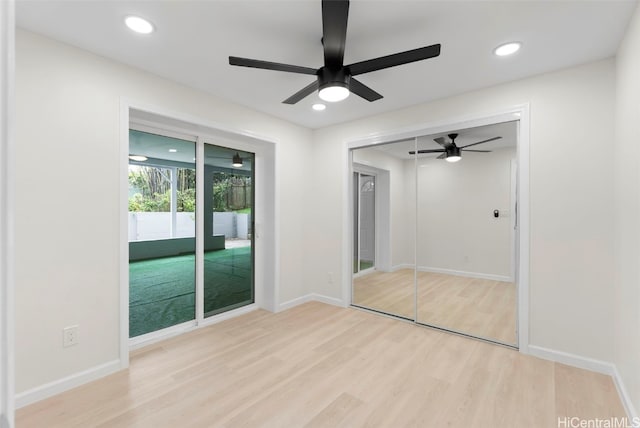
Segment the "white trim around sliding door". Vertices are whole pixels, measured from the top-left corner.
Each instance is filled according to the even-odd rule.
[[[119,208],[120,230],[120,252],[119,256],[120,274],[120,368],[128,367],[130,350],[188,331],[215,323],[260,308],[275,312],[278,293],[277,285],[278,271],[277,189],[276,162],[277,141],[257,135],[249,131],[229,128],[206,120],[163,108],[121,98],[120,113],[120,204]],[[206,318],[201,307],[197,309],[195,320],[129,340],[129,283],[128,260],[129,256],[128,241],[128,180],[129,128],[132,122],[136,128],[151,130],[161,130],[163,135],[173,136],[184,139],[185,134],[194,137],[189,139],[196,142],[196,166],[203,166],[204,144],[212,144],[255,153],[256,170],[258,175],[256,179],[256,216],[255,245],[256,255],[255,264],[254,303]],[[196,222],[201,231],[203,225],[202,204],[199,204]],[[199,274],[196,287],[203,288],[203,280]],[[201,248],[204,244],[197,239],[196,247]],[[204,194],[198,194],[198,200],[203,201]],[[201,192],[202,186],[197,186],[197,192]],[[198,180],[202,183],[203,175]],[[201,297],[197,303],[202,304]]]

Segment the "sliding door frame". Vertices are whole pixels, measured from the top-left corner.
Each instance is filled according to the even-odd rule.
[[[352,165],[351,161],[349,165],[350,170],[349,175],[349,193],[350,203],[352,206],[355,198],[351,194],[353,190],[353,174],[357,173],[375,176],[375,266],[376,270],[389,271],[392,269],[391,251],[390,252],[391,244],[390,183],[390,174],[388,170],[383,169],[355,162]]]
[[[358,211],[357,220],[358,224],[357,237],[357,272],[353,272],[355,276],[372,272],[376,269],[378,261],[378,232],[379,228],[378,223],[378,217],[379,205],[377,191],[378,193],[377,187],[378,177],[376,172],[366,172],[356,167],[352,173],[358,175],[358,193],[357,197]],[[363,175],[373,177],[374,181],[374,236],[373,253],[374,263],[372,267],[363,270],[360,268],[361,252],[361,229],[362,207],[361,200],[362,188],[361,190],[362,183],[361,179]],[[355,196],[353,202],[356,202]],[[354,214],[354,220],[357,218]],[[354,227],[354,235],[355,233],[355,225]],[[356,253],[354,250],[354,256]]]
[[[120,120],[120,280],[120,360],[122,369],[129,366],[129,351],[189,331],[216,323],[260,308],[275,312],[278,299],[277,276],[278,258],[276,192],[277,188],[275,162],[277,146],[276,142],[244,130],[228,129],[217,124],[158,107],[122,99]],[[129,339],[129,268],[128,227],[128,180],[129,130],[133,122],[137,128],[153,130],[164,135],[194,141],[196,149],[196,306],[194,320],[134,338]],[[254,173],[255,181],[252,185],[255,217],[251,218],[254,224],[252,242],[253,249],[254,303],[205,318],[204,309],[204,287],[203,258],[204,240],[199,231],[204,230],[204,206],[201,202],[205,197],[202,183],[204,179],[204,151],[205,143],[255,154]]]
[[[518,210],[517,215],[518,234],[517,255],[517,328],[516,346],[521,353],[529,353],[529,275],[530,255],[529,246],[530,240],[529,149],[530,108],[528,103],[490,113],[473,115],[465,117],[447,119],[440,122],[425,123],[410,127],[372,135],[343,142],[344,163],[343,168],[344,174],[343,199],[351,202],[344,204],[345,210],[343,214],[343,252],[342,293],[345,305],[352,305],[352,267],[350,258],[353,254],[353,219],[351,191],[353,149],[412,139],[421,136],[446,132],[452,129],[462,129],[513,121],[519,121],[518,129],[517,162],[518,166],[517,177]]]

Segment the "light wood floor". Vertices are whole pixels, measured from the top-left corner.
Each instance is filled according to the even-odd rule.
[[[429,272],[417,272],[418,288],[418,322],[445,328],[509,344],[516,344],[516,288],[514,283],[472,278]],[[415,317],[414,296],[416,292],[414,284],[414,271],[410,269],[403,269],[392,273],[376,272],[357,277],[354,281],[353,303],[357,305],[412,319]]]
[[[129,369],[19,410],[17,417],[17,428],[92,427],[287,427],[488,427],[557,427],[557,417],[606,418],[625,415],[610,377],[523,355],[516,351],[350,308],[340,308],[313,302],[276,314],[260,310],[133,352]]]

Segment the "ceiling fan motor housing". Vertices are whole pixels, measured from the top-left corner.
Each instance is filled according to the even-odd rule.
[[[445,148],[447,156],[448,157],[456,156],[459,157],[461,156],[461,151],[459,147],[455,146],[455,144],[450,144],[452,145],[449,145]]]
[[[335,86],[340,86],[349,89],[350,85],[349,85],[351,77],[350,75],[345,67],[336,68],[330,67],[321,67],[318,71],[318,79],[319,89]]]

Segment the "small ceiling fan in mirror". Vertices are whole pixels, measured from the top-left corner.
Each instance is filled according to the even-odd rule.
[[[439,137],[434,139],[434,141],[443,147],[440,149],[428,149],[418,150],[416,154],[434,153],[443,153],[436,159],[444,159],[449,162],[456,162],[460,160],[462,151],[485,153],[492,152],[489,150],[481,150],[467,149],[469,147],[497,140],[503,138],[499,136],[463,146],[456,146],[455,139],[460,135],[456,133],[448,134],[450,141],[446,141],[445,137]],[[414,155],[417,151],[409,151],[409,155]]]

